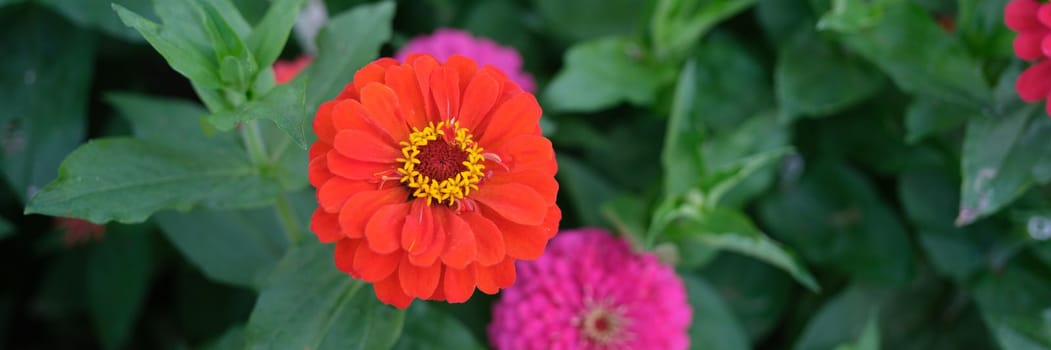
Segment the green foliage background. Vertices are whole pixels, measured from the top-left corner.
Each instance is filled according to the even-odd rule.
[[[428,0],[392,2],[326,0],[330,18],[314,42],[319,50],[313,65],[290,84],[274,85],[270,66],[276,58],[295,58],[307,45],[289,37],[302,0],[148,1],[0,0],[0,136],[3,183],[0,187],[0,249],[4,286],[0,291],[0,348],[378,349],[483,349],[493,297],[479,294],[461,305],[417,302],[402,312],[377,303],[368,285],[350,279],[334,268],[331,247],[317,244],[307,228],[315,202],[305,174],[312,110],[339,91],[361,65],[439,27],[460,27],[518,49],[538,82],[544,129],[558,153],[562,227],[605,226],[674,264],[685,280],[694,312],[690,346],[697,349],[1051,349],[1051,155],[1051,122],[1040,105],[1025,105],[1015,96],[1014,80],[1026,65],[1011,56],[1012,33],[1001,23],[1006,0]],[[50,216],[76,217],[107,224],[105,238],[68,248]]]

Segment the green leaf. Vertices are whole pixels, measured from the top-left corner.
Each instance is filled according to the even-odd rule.
[[[808,321],[805,329],[796,342],[792,349],[799,350],[818,350],[835,349],[838,345],[864,336],[867,328],[876,317],[877,312],[884,301],[886,293],[879,291],[867,290],[856,285],[852,285],[829,301],[824,304],[818,312]]]
[[[275,264],[280,260],[288,246],[288,242],[272,209],[259,209],[228,211],[210,211],[202,210],[186,213],[167,211],[158,213],[153,217],[171,244],[192,264],[202,271],[209,278],[219,282],[251,288],[259,287]]]
[[[789,145],[790,129],[777,120],[777,111],[766,111],[741,122],[737,127],[709,137],[703,145],[703,156],[709,168],[707,176],[709,183],[714,175],[723,174],[730,177],[722,185],[722,193],[710,198],[718,199],[718,205],[737,207],[745,205],[755,197],[764,193],[773,182],[777,174],[779,161],[790,151]]]
[[[676,87],[671,114],[668,122],[664,145],[661,155],[661,161],[664,172],[664,196],[675,196],[683,193],[697,184],[704,170],[704,159],[699,147],[703,141],[704,131],[700,121],[701,110],[696,108],[693,99],[697,94],[695,74],[696,74],[696,64],[692,60],[687,62],[681,73]]]
[[[308,78],[306,111],[315,111],[322,102],[336,96],[346,84],[352,81],[355,72],[378,56],[381,45],[387,42],[391,35],[391,23],[395,10],[395,3],[388,1],[378,3],[358,6],[352,10],[331,18],[317,35],[318,54],[309,68],[302,74]]]
[[[4,23],[6,34],[0,37],[0,47],[19,49],[6,50],[0,69],[0,86],[6,87],[0,97],[3,111],[0,115],[0,164],[7,182],[20,201],[24,202],[41,188],[54,179],[62,159],[82,142],[85,132],[89,93],[93,73],[94,38],[91,33],[77,28],[45,10],[30,6],[21,6],[0,11],[0,23]]]
[[[988,326],[996,338],[1000,346],[1005,349],[1046,349],[1051,347],[1051,316],[1048,312],[1051,308],[1051,286],[1047,282],[1046,277],[1039,276],[1023,268],[1010,268],[998,274],[991,274],[982,279],[975,290],[975,297]]]
[[[909,144],[915,144],[925,138],[953,129],[962,125],[971,118],[976,117],[978,113],[957,104],[945,102],[936,98],[921,96],[917,96],[909,106],[905,116],[906,140]]]
[[[912,2],[885,0],[870,2],[859,0],[836,0],[832,10],[824,15],[819,23],[819,28],[836,31],[842,44],[877,65],[892,78],[900,88],[910,93],[927,95],[979,110],[991,105],[991,91],[982,74],[981,65],[970,55],[962,44],[936,24],[929,14]]]
[[[284,48],[293,26],[305,0],[279,0],[273,2],[262,19],[245,40],[247,46],[254,56],[256,62],[262,67],[268,67],[276,60]]]
[[[700,184],[704,197],[704,205],[712,207],[720,203],[726,194],[741,184],[758,171],[772,164],[794,150],[790,148],[781,148],[763,152],[738,159],[733,162],[722,167],[712,169],[701,178]]]
[[[197,39],[191,36],[193,32],[184,32],[178,29],[198,25],[200,19],[166,17],[159,7],[158,12],[165,23],[162,25],[151,21],[117,4],[112,5],[124,24],[137,30],[165,59],[172,68],[195,83],[206,88],[220,88],[224,85],[220,81],[218,74],[219,69],[217,61],[209,56],[213,53],[201,47],[203,43],[196,42]],[[183,23],[173,24],[169,22],[180,21]]]
[[[755,15],[757,20],[770,42],[780,45],[789,41],[802,28],[810,29],[816,21],[815,16],[808,1],[759,0],[757,0]]]
[[[831,115],[872,96],[882,88],[884,80],[882,74],[864,61],[860,61],[833,44],[826,41],[810,30],[803,30],[785,43],[779,51],[774,80],[779,104],[785,117],[791,120],[806,116],[811,117],[821,117]]]
[[[229,131],[241,122],[258,119],[265,119],[273,121],[278,127],[285,131],[300,148],[306,149],[306,126],[308,119],[305,107],[307,85],[305,79],[299,78],[290,83],[280,85],[272,89],[264,96],[241,106],[234,111],[222,112],[211,115],[208,120],[220,130]]]
[[[211,137],[206,137],[201,127],[200,119],[206,115],[207,111],[198,104],[185,100],[144,95],[127,92],[110,92],[105,95],[105,100],[109,103],[131,124],[133,133],[136,138],[166,144],[178,145],[181,147],[204,151],[220,148],[230,149],[240,147],[239,142],[233,134],[218,134]]]
[[[204,346],[199,349],[203,350],[242,350],[246,348],[243,325],[236,325],[231,327],[219,337],[209,342]]]
[[[149,226],[141,225],[134,226],[109,225],[104,240],[92,246],[87,260],[86,293],[91,319],[98,332],[103,346],[107,349],[119,349],[125,347],[136,325],[139,313],[147,297],[156,259],[153,250]]]
[[[757,0],[721,0],[705,1],[683,0],[658,0],[650,24],[651,39],[655,47],[657,57],[662,58],[676,57],[689,50],[691,46],[695,45],[704,34],[718,23],[743,11],[753,5]]]
[[[216,209],[223,209],[261,206],[270,202],[280,189],[276,181],[263,176],[247,159],[240,149],[215,149],[206,153],[173,145],[161,144],[130,138],[111,138],[91,142],[77,149],[63,162],[58,178],[34,196],[26,208],[26,213],[35,213],[83,218],[98,223],[114,220],[126,223],[141,222],[158,210],[169,208],[184,210],[199,206]]]
[[[613,227],[615,232],[643,241],[646,231],[646,227],[649,209],[643,201],[628,195],[620,195],[602,204],[601,209],[603,216]]]
[[[532,0],[544,21],[543,28],[552,32],[562,38],[573,41],[586,40],[613,35],[627,35],[635,33],[640,29],[644,23],[647,6],[645,2],[633,0],[578,0],[572,1],[550,0]],[[602,9],[602,16],[596,16],[596,9]]]
[[[570,48],[564,56],[564,66],[547,87],[543,93],[545,108],[556,111],[571,112],[589,112],[604,109],[625,101],[643,106],[652,104],[659,89],[672,81],[675,77],[675,72],[670,66],[654,63],[642,46],[630,39],[618,37],[611,37],[578,43]]]
[[[1000,1],[968,0],[957,0],[958,13],[955,19],[957,33],[973,54],[983,57],[995,59],[1009,56],[1012,52],[1012,43],[1016,34],[1004,24],[1004,13],[1005,3]]]
[[[697,67],[695,75],[697,92],[693,97],[694,109],[704,113],[696,117],[703,121],[705,127],[715,133],[735,129],[747,119],[773,106],[774,95],[769,82],[769,72],[755,55],[746,46],[746,41],[738,39],[717,31],[704,40],[694,52],[693,57]]]
[[[856,342],[842,345],[836,347],[836,350],[879,350],[880,348],[878,318],[875,314],[869,316],[869,318],[861,334]]]
[[[416,302],[408,309],[402,334],[392,349],[417,350],[423,350],[432,349],[436,350],[449,349],[485,349],[462,323],[451,315],[447,314],[424,302]]]
[[[363,281],[353,279],[338,270],[333,263],[333,247],[329,245],[307,244],[289,250],[273,271],[267,284],[262,290],[245,330],[249,349],[381,349],[390,348],[400,336],[406,312],[381,304],[371,290],[371,286]]]
[[[692,320],[689,330],[691,349],[705,349],[721,350],[750,349],[748,337],[737,321],[730,309],[714,288],[703,279],[695,276],[682,276],[684,284],[687,290],[689,302],[692,308]]]
[[[573,157],[558,153],[557,160],[559,165],[558,180],[565,190],[565,194],[573,205],[574,211],[583,225],[595,226],[603,223],[603,218],[601,212],[601,204],[616,197],[617,191],[608,181],[586,165]]]
[[[0,241],[11,236],[15,233],[15,229],[13,225],[4,218],[0,218]]]
[[[1036,106],[1029,105],[1018,109],[1003,117],[974,118],[968,122],[962,153],[961,168],[963,180],[961,187],[962,194],[956,224],[961,226],[969,224],[980,218],[993,214],[1022,194],[1037,181],[1045,182],[1050,179],[1042,175],[1043,156],[1051,151],[1051,121],[1046,118]]]
[[[81,26],[99,29],[112,36],[125,40],[136,42],[142,42],[144,38],[133,29],[126,26],[121,22],[119,17],[115,15],[108,4],[112,2],[139,13],[145,13],[151,10],[151,0],[126,0],[100,1],[65,0],[39,0],[36,2],[44,5],[59,13]]]
[[[784,189],[759,203],[759,213],[765,227],[769,227],[771,234],[797,249],[806,260],[847,274],[860,280],[890,283],[903,283],[908,279],[912,268],[912,248],[903,225],[892,209],[880,197],[875,188],[864,176],[840,163],[819,163],[811,165],[798,183],[785,184]]]
[[[709,281],[730,307],[753,343],[759,343],[780,324],[787,313],[801,303],[798,291],[791,277],[770,265],[743,255],[726,253],[722,254],[705,266],[701,273]]]
[[[700,242],[711,247],[743,254],[763,261],[779,268],[790,274],[801,284],[815,292],[821,289],[803,264],[790,250],[779,243],[769,238],[754,226],[749,218],[738,211],[718,207],[713,209],[698,213],[691,217],[683,217],[671,227],[667,235],[671,240],[679,242],[690,240]]]

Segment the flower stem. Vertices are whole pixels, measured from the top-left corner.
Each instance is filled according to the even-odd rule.
[[[302,240],[303,235],[300,224],[295,214],[290,205],[287,197],[284,193],[277,197],[275,204],[275,210],[287,236],[291,245],[294,246],[299,244]]]
[[[266,149],[261,130],[256,120],[249,120],[242,123],[241,134],[243,139],[251,161],[255,165],[261,167],[270,167],[275,160],[271,160],[266,153]],[[300,225],[293,211],[285,194],[281,193],[275,200],[274,206],[276,214],[284,229],[286,235],[292,245],[297,245],[302,239],[303,234],[301,232]]]
[[[268,163],[265,146],[261,132],[257,123],[255,120],[244,121],[240,130],[245,143],[245,145],[252,163],[258,166],[263,165]]]

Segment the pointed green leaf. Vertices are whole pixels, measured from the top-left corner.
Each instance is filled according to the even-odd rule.
[[[663,58],[680,56],[698,42],[702,35],[721,21],[731,17],[755,4],[756,0],[719,0],[705,1],[683,0],[658,0],[650,23],[651,39],[656,49],[657,56]]]
[[[309,78],[309,84],[307,88],[307,110],[311,116],[323,101],[331,99],[339,93],[345,85],[351,82],[356,71],[378,56],[380,47],[391,38],[391,23],[395,10],[395,3],[388,1],[373,4],[360,5],[351,10],[330,19],[317,35],[318,54],[309,68],[303,74]]]
[[[275,268],[262,291],[245,329],[249,349],[386,349],[393,345],[401,333],[406,312],[378,302],[370,285],[362,281],[353,279],[335,268],[332,245],[307,244],[291,249]]]
[[[174,145],[158,144],[133,138],[110,138],[91,142],[77,149],[63,162],[58,178],[34,196],[26,208],[26,213],[35,213],[83,218],[98,223],[113,221],[128,223],[142,222],[156,211],[169,208],[184,210],[199,206],[218,209],[262,206],[270,202],[280,189],[277,182],[264,176],[249,161],[241,150],[215,150],[205,153],[184,149]]]
[[[0,69],[0,85],[5,87],[0,99],[3,110],[0,114],[0,168],[6,181],[20,202],[25,202],[37,191],[55,178],[62,159],[80,144],[85,136],[89,95],[92,78],[95,42],[92,32],[81,30],[46,10],[31,6],[20,6],[0,11],[0,23],[4,23],[6,35],[0,36],[0,47],[13,48],[5,53]]]
[[[202,210],[186,213],[167,211],[157,213],[154,218],[166,237],[179,252],[210,279],[223,283],[250,288],[260,287],[272,268],[284,254],[288,243],[273,210],[268,208],[228,211],[210,211]]]
[[[675,242],[695,241],[714,248],[735,252],[755,258],[780,268],[791,275],[801,284],[813,291],[819,291],[820,287],[801,261],[786,247],[768,237],[752,224],[751,220],[741,213],[733,210],[720,208],[709,210],[683,217],[669,228],[668,238]]]
[[[695,77],[696,71],[696,64],[692,60],[687,62],[679,77],[674,96],[671,114],[669,118],[661,159],[664,172],[664,196],[678,196],[697,184],[704,171],[704,159],[700,148],[704,135],[704,131],[700,116],[701,112],[694,103],[694,97],[698,94]]]
[[[150,283],[154,273],[154,264],[157,259],[154,255],[151,227],[144,225],[129,226],[119,225],[109,225],[104,239],[92,246],[87,261],[86,291],[90,315],[105,349],[119,349],[125,347],[135,328],[140,311],[148,295]]]
[[[167,25],[163,26],[147,19],[117,4],[113,4],[112,6],[125,25],[136,29],[165,59],[172,68],[195,83],[208,88],[222,88],[218,75],[218,61],[208,56],[212,53],[203,50],[183,33],[175,31]]]
[[[689,330],[691,349],[734,350],[750,349],[748,337],[726,303],[713,287],[703,279],[692,275],[684,275],[683,281],[688,293],[689,302],[692,308],[692,320]]]
[[[561,70],[553,79],[543,93],[545,108],[558,111],[571,112],[591,112],[611,107],[621,102],[629,102],[636,105],[646,106],[654,102],[658,89],[673,81],[675,72],[670,66],[657,64],[641,45],[630,39],[618,37],[610,37],[577,43],[567,51],[564,57],[565,64]]]
[[[448,349],[479,350],[485,348],[459,320],[427,303],[421,302],[416,302],[408,309],[402,334],[393,348],[399,350],[439,350]]]
[[[784,44],[779,51],[774,80],[779,104],[785,117],[791,120],[803,117],[821,117],[833,114],[872,96],[882,89],[885,81],[882,74],[868,63],[853,55],[849,55],[832,43],[827,41],[811,30],[802,30]]]
[[[268,67],[275,61],[283,50],[305,0],[279,0],[273,2],[260,22],[246,39],[246,45],[253,54],[257,63],[262,67]]]
[[[240,122],[258,119],[272,120],[277,126],[287,133],[300,148],[306,149],[306,127],[308,120],[305,107],[307,81],[301,77],[290,83],[280,85],[272,89],[261,98],[245,104],[235,110],[213,114],[207,119],[220,130],[231,130]]]
[[[989,274],[979,282],[975,291],[975,297],[988,326],[1003,349],[1044,349],[1051,348],[1051,313],[1051,287],[1045,277],[1023,268],[1012,268],[997,274]]]

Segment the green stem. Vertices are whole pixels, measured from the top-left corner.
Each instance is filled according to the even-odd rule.
[[[282,194],[278,196],[275,205],[275,210],[280,220],[291,245],[298,245],[302,240],[303,235],[299,221],[296,218],[295,214],[290,205],[286,195]]]
[[[256,120],[250,120],[243,123],[240,130],[245,143],[250,159],[254,165],[260,166],[268,163],[265,146],[261,132]]]
[[[244,140],[250,159],[254,165],[261,167],[271,167],[273,162],[267,155],[265,145],[261,131],[257,121],[251,120],[243,123],[241,130],[241,134]],[[300,225],[291,207],[287,198],[283,193],[277,196],[275,203],[275,211],[291,244],[296,246],[302,239],[302,235]]]

